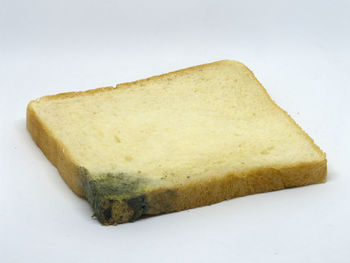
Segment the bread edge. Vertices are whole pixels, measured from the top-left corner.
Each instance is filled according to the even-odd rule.
[[[30,102],[27,107],[26,120],[26,126],[34,141],[37,145],[42,151],[46,157],[58,170],[61,176],[68,186],[72,189],[74,193],[81,197],[85,197],[82,181],[80,177],[80,167],[76,164],[74,162],[65,146],[58,139],[54,137],[53,133],[49,130],[41,120],[35,111],[32,106],[34,102]]]

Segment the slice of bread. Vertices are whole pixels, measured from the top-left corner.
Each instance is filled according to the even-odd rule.
[[[27,127],[35,141],[47,157],[57,168],[64,180],[77,195],[88,199],[98,220],[103,224],[117,224],[136,220],[142,216],[171,212],[207,205],[235,197],[322,182],[326,179],[327,162],[325,154],[314,144],[312,139],[293,121],[289,115],[274,103],[250,70],[239,62],[226,60],[198,66],[138,81],[100,89],[42,97],[29,103],[27,110]]]

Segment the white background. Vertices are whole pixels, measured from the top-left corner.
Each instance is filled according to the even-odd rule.
[[[350,262],[350,219],[349,130],[350,7],[350,1],[207,1],[201,0],[173,1],[96,1],[0,0],[0,109],[1,115],[0,144],[0,262],[277,262]],[[91,218],[92,210],[86,201],[74,195],[34,143],[25,127],[25,112],[28,101],[44,95],[90,89],[138,79],[220,59],[233,59],[241,61],[250,67],[275,101],[289,112],[327,154],[329,171],[327,183],[239,198],[206,207],[144,219],[133,223],[106,227]]]

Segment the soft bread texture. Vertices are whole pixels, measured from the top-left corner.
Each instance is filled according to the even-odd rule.
[[[100,89],[42,97],[29,103],[27,110],[27,127],[34,140],[48,158],[57,168],[64,180],[77,195],[88,198],[100,223],[115,224],[133,221],[146,214],[156,214],[177,211],[215,203],[235,197],[292,187],[324,182],[327,174],[326,156],[306,133],[292,119],[289,115],[275,104],[250,70],[239,62],[226,60],[198,66],[138,81]]]

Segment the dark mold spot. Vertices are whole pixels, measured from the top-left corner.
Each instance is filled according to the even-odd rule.
[[[108,221],[111,219],[112,215],[112,207],[111,204],[108,208],[103,211],[104,218],[107,222]]]
[[[131,221],[134,221],[141,217],[142,215],[147,213],[149,209],[150,208],[148,203],[147,203],[145,195],[141,195],[127,200],[127,202],[129,206],[134,212],[133,217],[132,215]]]

